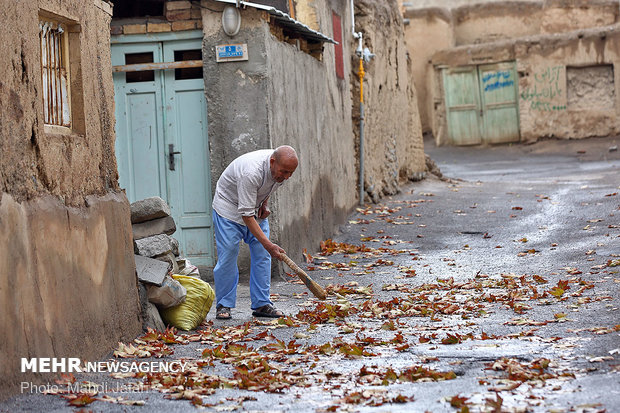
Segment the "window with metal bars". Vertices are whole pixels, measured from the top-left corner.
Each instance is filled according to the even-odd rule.
[[[65,27],[61,24],[51,21],[40,21],[40,38],[41,66],[43,93],[44,124],[71,127],[71,112],[69,72],[68,45]]]

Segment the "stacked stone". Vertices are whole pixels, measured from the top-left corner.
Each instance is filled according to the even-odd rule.
[[[140,271],[138,271],[140,301],[142,310],[143,328],[149,327],[162,332],[166,327],[155,304],[148,301],[147,286],[153,283],[159,286],[168,272],[177,272],[178,268],[176,258],[179,254],[179,242],[170,236],[176,231],[176,225],[171,215],[170,207],[161,197],[150,197],[131,204],[131,218],[134,240],[134,251],[137,255],[161,261],[161,265],[145,264],[149,266],[151,279],[141,279]],[[144,263],[145,258],[136,257],[137,268]],[[153,263],[158,263],[154,261],[147,261]]]
[[[150,197],[131,204],[131,218],[134,241],[134,250],[135,254],[155,259],[166,262],[170,264],[170,270],[174,273],[178,272],[177,258],[179,255],[179,244],[177,240],[171,236],[176,230],[176,225],[171,215],[170,208],[164,200],[159,197]]]

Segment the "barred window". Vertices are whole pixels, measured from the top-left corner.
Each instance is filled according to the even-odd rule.
[[[66,29],[63,25],[52,21],[40,21],[40,36],[41,70],[42,75],[44,124],[71,127],[71,112],[69,72],[68,45]]]

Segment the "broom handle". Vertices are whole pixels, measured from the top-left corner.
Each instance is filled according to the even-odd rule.
[[[307,275],[292,259],[282,252],[280,255],[282,260],[295,272],[304,283],[309,290],[318,298],[322,300],[326,300],[326,293],[324,289]]]

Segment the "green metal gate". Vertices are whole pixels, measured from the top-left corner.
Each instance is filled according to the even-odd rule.
[[[443,69],[443,80],[445,96],[448,131],[450,142],[455,145],[471,145],[483,143],[497,143],[516,142],[520,141],[516,74],[514,61],[494,64],[449,68]]]

